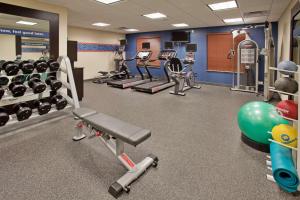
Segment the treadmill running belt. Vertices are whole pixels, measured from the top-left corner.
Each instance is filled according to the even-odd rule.
[[[162,85],[168,83],[167,81],[154,81],[152,82],[147,83],[140,85],[133,87],[136,88],[150,89],[154,87]]]
[[[119,85],[124,84],[134,82],[142,79],[138,78],[134,78],[132,79],[127,79],[115,81],[111,81],[107,84],[121,84]]]

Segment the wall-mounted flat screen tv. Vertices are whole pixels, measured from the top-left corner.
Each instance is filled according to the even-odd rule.
[[[177,32],[172,32],[172,41],[177,42],[190,42],[190,32],[182,31],[175,31]]]

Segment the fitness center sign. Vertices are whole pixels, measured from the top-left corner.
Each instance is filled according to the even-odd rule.
[[[4,34],[15,35],[25,37],[34,37],[43,38],[47,38],[49,37],[49,33],[47,32],[41,32],[26,30],[16,29],[0,28],[0,34]]]

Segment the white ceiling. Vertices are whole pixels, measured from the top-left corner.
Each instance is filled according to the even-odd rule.
[[[49,32],[49,21],[36,19],[11,15],[0,13],[0,27],[7,28],[21,29],[35,31]],[[38,23],[35,25],[31,26],[19,24],[16,24],[17,21],[21,21],[20,20],[32,22]]]
[[[221,26],[226,25],[221,19],[228,18],[233,18],[242,17],[245,12],[264,11],[269,11],[269,15],[249,18],[244,18],[244,23],[258,23],[266,21],[277,21],[291,0],[236,0],[240,8],[221,11],[211,11],[206,4],[226,1],[228,0],[125,0],[121,2],[109,5],[99,3],[94,0],[38,0],[47,3],[54,4],[65,7],[69,9],[68,24],[71,26],[81,27],[116,32],[124,32],[123,30],[119,30],[119,27],[123,27],[139,29],[142,32],[177,29],[170,24],[179,23],[186,23],[190,25],[190,28],[216,26]],[[142,16],[144,14],[154,13],[152,12],[160,12],[167,15],[166,19],[151,20]],[[94,27],[91,24],[97,22],[102,22],[111,24],[111,26],[105,27]]]

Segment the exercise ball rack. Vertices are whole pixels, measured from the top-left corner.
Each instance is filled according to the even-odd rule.
[[[270,101],[271,99],[272,93],[277,93],[283,96],[292,97],[297,104],[300,105],[299,91],[295,94],[282,91],[275,89],[274,85],[275,81],[275,77],[279,78],[281,76],[280,72],[287,72],[293,74],[294,80],[300,83],[300,75],[299,71],[293,71],[278,69],[275,65],[275,59],[272,55],[272,48],[273,43],[272,41],[272,36],[271,25],[265,29],[265,46],[264,53],[265,61],[264,84],[264,101]],[[276,141],[269,139],[270,143],[275,143],[285,147],[291,149],[293,159],[298,175],[300,175],[300,133],[300,125],[299,120],[288,118],[281,115],[283,119],[289,120],[292,125],[298,132],[298,138],[297,136],[298,143],[297,148],[291,147]],[[276,182],[272,174],[272,163],[271,156],[267,154],[266,159],[266,163],[268,171],[266,177],[268,181]],[[298,106],[298,116],[300,116],[300,109]],[[300,191],[300,185],[297,190]],[[300,65],[298,65],[298,70],[300,67]],[[269,134],[273,134],[270,131]]]

